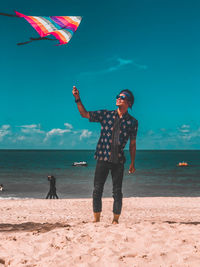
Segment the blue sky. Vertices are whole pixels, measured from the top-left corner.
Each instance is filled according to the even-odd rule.
[[[25,149],[94,149],[99,135],[100,126],[80,117],[71,93],[73,84],[77,86],[80,91],[81,98],[87,110],[110,109],[115,109],[115,96],[122,88],[129,88],[135,94],[135,104],[130,112],[139,122],[137,149],[200,149],[200,110],[199,106],[200,92],[200,18],[199,14],[200,2],[193,0],[159,0],[87,1],[80,0],[66,1],[41,1],[9,0],[2,3],[0,12],[11,13],[15,10],[28,15],[48,16],[69,15],[84,16],[80,26],[68,45],[56,47],[53,42],[43,41],[34,42],[23,46],[17,46],[16,43],[25,41],[38,35],[26,21],[20,18],[0,17],[1,40],[0,44],[1,54],[0,74],[1,80],[0,117],[0,148]]]

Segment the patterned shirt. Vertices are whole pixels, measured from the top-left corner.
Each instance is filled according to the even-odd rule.
[[[92,122],[99,122],[101,125],[101,132],[99,140],[97,144],[95,155],[95,159],[106,161],[110,161],[111,152],[111,148],[113,129],[115,119],[118,115],[118,114],[117,110],[107,111],[109,110],[101,110],[97,111],[91,111],[89,112],[90,116],[89,121]],[[118,152],[119,162],[124,164],[125,160],[125,159],[123,150],[129,138],[132,140],[136,139],[137,132],[138,128],[138,121],[127,112],[120,119],[120,128],[118,146]]]

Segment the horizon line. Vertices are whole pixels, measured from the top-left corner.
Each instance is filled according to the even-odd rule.
[[[26,149],[21,148],[17,149],[13,148],[0,148],[0,151],[6,151],[4,150],[15,151],[94,151],[97,149],[40,149],[24,148]],[[200,151],[200,149],[138,149],[135,151]],[[123,151],[127,151],[129,152],[128,148]]]

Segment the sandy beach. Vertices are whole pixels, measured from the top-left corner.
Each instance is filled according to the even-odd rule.
[[[100,223],[92,224],[92,210],[91,199],[34,200],[30,199],[16,200],[0,200],[0,210],[1,214],[0,221],[0,266],[43,266],[98,266],[142,266],[181,266],[200,266],[200,198],[159,198],[127,198],[123,200],[123,209],[119,225],[111,225],[112,215],[112,207],[113,199],[103,198],[103,211]]]

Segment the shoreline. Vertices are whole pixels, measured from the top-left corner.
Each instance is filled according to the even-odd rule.
[[[0,199],[0,210],[1,214],[0,221],[0,266],[56,266],[98,266],[145,266],[160,266],[164,267],[175,266],[200,266],[200,242],[199,238],[200,224],[200,197],[133,197],[123,199],[123,207],[121,216],[118,225],[112,225],[112,210],[113,198],[103,198],[103,209],[100,223],[92,223],[93,218],[92,209],[92,199],[60,199],[56,200],[36,199],[16,199],[6,200]]]

